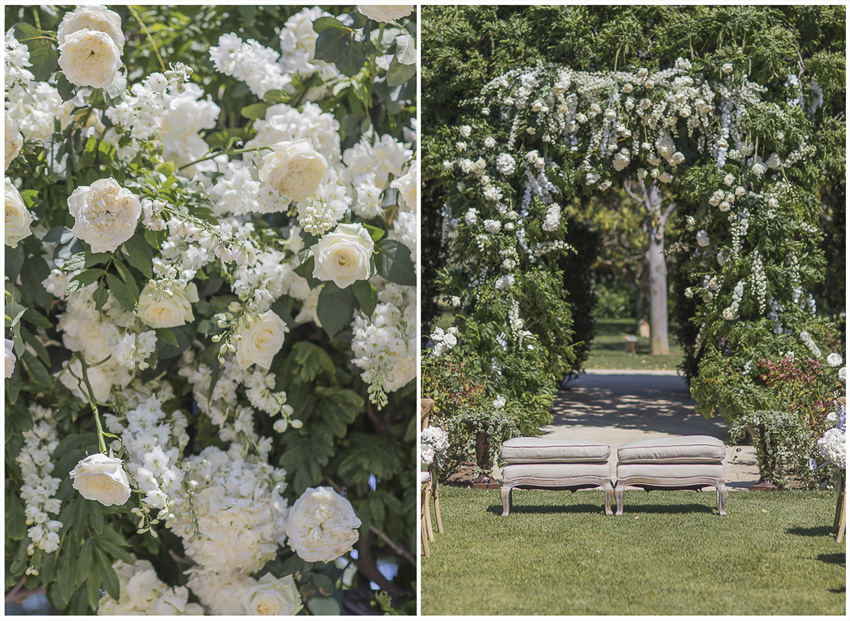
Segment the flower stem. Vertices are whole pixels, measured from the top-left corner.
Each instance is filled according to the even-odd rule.
[[[260,147],[255,147],[247,149],[225,150],[219,151],[214,153],[210,153],[199,159],[180,166],[177,170],[182,170],[196,164],[213,159],[218,156],[223,154],[230,155],[235,155],[263,150],[272,150],[272,146],[264,146]]]
[[[98,438],[98,443],[100,452],[106,454],[107,450],[104,435],[97,405],[93,390],[88,377],[87,372],[88,365],[83,356],[77,356],[81,363],[82,379],[85,383],[87,390],[86,396],[94,415]]]

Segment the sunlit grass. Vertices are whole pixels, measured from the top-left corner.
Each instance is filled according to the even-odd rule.
[[[585,364],[585,369],[611,369],[622,370],[626,369],[647,370],[676,370],[682,359],[682,349],[675,343],[671,328],[670,344],[671,356],[654,356],[649,354],[650,348],[650,339],[638,337],[637,348],[637,355],[627,353],[625,341],[623,337],[628,334],[637,336],[636,323],[631,319],[598,319],[596,323],[596,335],[593,341],[589,357]]]

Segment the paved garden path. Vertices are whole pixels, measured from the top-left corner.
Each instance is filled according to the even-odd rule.
[[[569,383],[567,389],[560,392],[552,409],[554,421],[541,429],[545,435],[602,441],[612,447],[610,462],[613,477],[615,470],[617,448],[624,443],[647,438],[683,435],[708,435],[728,441],[728,427],[722,418],[707,419],[696,413],[685,380],[673,371],[617,371],[591,370]],[[735,447],[727,446],[727,455],[724,461],[727,485],[733,489],[742,489],[758,481],[758,469],[754,450],[751,446]]]

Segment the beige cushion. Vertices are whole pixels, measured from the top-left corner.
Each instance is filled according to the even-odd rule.
[[[640,476],[667,480],[671,483],[677,479],[685,479],[695,477],[706,477],[723,480],[725,476],[723,465],[718,463],[710,464],[705,463],[685,464],[648,464],[638,463],[624,464],[620,463],[617,467],[617,481],[631,477]]]
[[[590,440],[580,440],[544,437],[522,437],[509,440],[503,444],[501,454],[503,460],[510,464],[563,463],[584,463],[607,462],[610,452],[610,447],[602,442]]]
[[[603,463],[568,463],[554,464],[550,463],[530,464],[508,464],[502,471],[502,476],[504,481],[533,478],[554,481],[558,479],[566,479],[574,477],[599,477],[610,480],[610,469],[607,462]]]
[[[721,462],[725,458],[726,448],[722,441],[714,437],[694,435],[643,440],[631,442],[620,446],[618,450],[618,463],[660,463],[664,464],[713,463]]]

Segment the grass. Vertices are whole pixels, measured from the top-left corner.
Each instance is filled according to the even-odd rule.
[[[498,491],[466,489],[444,486],[441,490],[445,534],[437,534],[429,558],[422,558],[422,613],[426,615],[493,614],[676,615],[837,615],[845,613],[845,544],[837,544],[830,532],[837,500],[834,492],[729,492],[726,518],[715,513],[715,493],[626,490],[624,516],[604,516],[602,490],[570,492],[546,490],[514,491],[514,509],[509,517],[502,518]]]
[[[596,324],[596,335],[593,341],[588,359],[585,365],[585,369],[648,370],[676,370],[682,358],[682,350],[674,341],[671,330],[670,345],[671,355],[667,356],[650,355],[650,342],[648,338],[638,337],[637,348],[637,355],[627,353],[623,336],[627,334],[637,335],[635,321],[631,319],[597,319]]]

